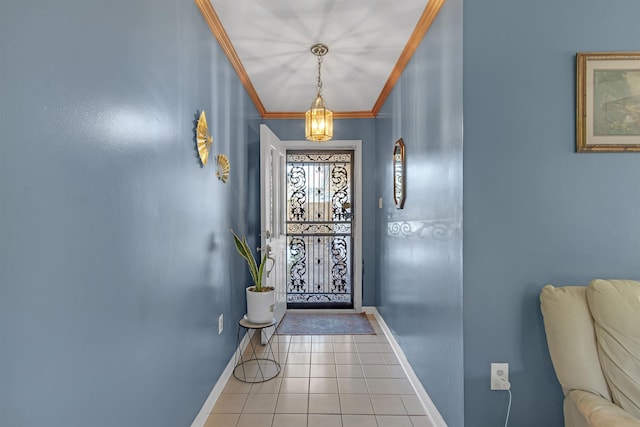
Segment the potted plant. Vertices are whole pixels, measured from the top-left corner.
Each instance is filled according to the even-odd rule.
[[[231,230],[238,253],[247,261],[249,269],[254,285],[246,287],[247,307],[247,320],[252,323],[260,324],[272,322],[273,318],[273,313],[275,305],[275,293],[273,287],[262,286],[262,281],[265,265],[268,258],[266,252],[258,265],[244,235],[241,239],[233,230]]]

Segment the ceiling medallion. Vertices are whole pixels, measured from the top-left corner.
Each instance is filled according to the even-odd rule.
[[[316,90],[316,96],[312,103],[310,108],[305,114],[305,136],[307,140],[319,142],[331,140],[333,136],[333,112],[325,107],[322,95],[321,65],[323,58],[328,52],[328,47],[323,44],[316,44],[311,47],[310,51],[317,57],[318,63],[318,70]]]

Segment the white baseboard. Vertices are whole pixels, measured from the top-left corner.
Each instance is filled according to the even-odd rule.
[[[371,306],[363,307],[365,313],[374,315],[385,335],[391,345],[416,393],[417,397],[419,398],[432,425],[436,427],[447,427],[446,423],[412,368],[409,363],[404,353],[394,337],[391,331],[378,311],[376,307]]]
[[[391,331],[376,308],[371,306],[363,306],[362,311],[368,314],[374,315],[378,323],[392,347],[398,359],[415,391],[417,396],[420,400],[431,423],[435,427],[447,427],[446,423],[439,412],[420,381],[411,367],[404,353],[395,339]],[[232,376],[235,365],[235,356],[239,350],[242,353],[248,344],[251,334],[247,333],[221,375],[192,424],[191,427],[204,427],[205,423],[227,382]]]
[[[237,354],[241,354],[245,349],[248,344],[250,339],[253,334],[251,329],[243,338],[239,346],[234,353],[215,385],[198,414],[192,423],[190,427],[204,427],[206,422],[226,384],[233,374],[233,371],[235,367],[235,358]]]

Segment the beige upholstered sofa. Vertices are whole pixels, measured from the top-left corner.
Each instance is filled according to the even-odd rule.
[[[640,282],[625,280],[594,280],[587,287],[577,286],[555,287],[549,284],[542,289],[540,299],[549,350],[555,371],[565,395],[564,404],[565,427],[595,426],[600,427],[640,427]]]

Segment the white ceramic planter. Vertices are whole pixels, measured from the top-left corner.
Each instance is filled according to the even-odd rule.
[[[274,316],[273,312],[275,307],[275,291],[271,290],[266,292],[253,292],[254,286],[246,287],[247,309],[247,319],[249,322],[259,324],[271,322]]]

